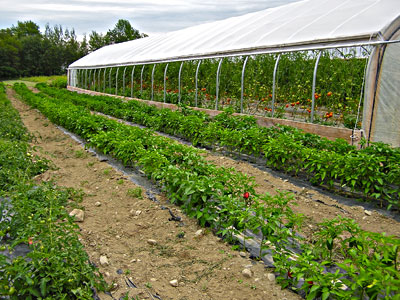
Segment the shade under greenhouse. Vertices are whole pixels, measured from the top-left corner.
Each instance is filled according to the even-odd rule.
[[[219,21],[207,23],[176,31],[104,47],[76,61],[69,66],[69,86],[76,86],[78,70],[94,70],[115,67],[141,65],[202,59],[300,51],[331,49],[349,47],[372,47],[365,78],[365,86],[363,96],[363,121],[362,128],[367,139],[373,141],[381,141],[389,143],[396,147],[400,147],[400,63],[400,0],[306,0]]]

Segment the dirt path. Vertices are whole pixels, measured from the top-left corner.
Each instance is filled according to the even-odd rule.
[[[178,208],[167,204],[162,196],[156,196],[160,203],[150,200],[143,191],[143,198],[135,196],[136,186],[121,173],[111,168],[106,162],[102,162],[87,152],[75,141],[63,133],[41,114],[17,100],[13,91],[8,88],[7,93],[15,108],[20,112],[23,123],[37,138],[33,145],[37,147],[37,152],[52,161],[56,168],[41,175],[37,180],[54,180],[58,185],[82,189],[85,195],[81,204],[85,211],[85,221],[79,224],[82,234],[81,239],[91,260],[98,265],[107,282],[116,284],[112,294],[116,300],[127,294],[131,297],[143,299],[302,299],[288,290],[282,290],[275,282],[267,279],[271,271],[266,269],[262,263],[251,260],[247,257],[241,257],[239,253],[206,230],[196,237],[196,232],[200,229],[194,220],[189,219],[180,212]],[[169,221],[170,213],[161,207],[169,207],[173,213],[182,217],[182,222]],[[243,276],[242,272],[246,267],[252,271],[251,279]],[[100,265],[100,256],[107,256],[108,264]],[[128,288],[126,283],[128,279],[139,288]],[[178,280],[178,288],[170,285],[171,280]],[[102,294],[100,299],[112,299],[109,295]]]

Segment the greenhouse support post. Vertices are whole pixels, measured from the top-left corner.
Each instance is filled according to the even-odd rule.
[[[91,88],[91,80],[92,70],[90,69],[89,68],[88,81],[87,89],[90,90]]]
[[[93,90],[96,91],[96,71],[98,70],[94,69],[93,76]]]
[[[195,76],[195,107],[198,107],[198,74],[201,62],[203,61],[201,60],[200,59],[197,65]]]
[[[143,65],[141,71],[141,81],[140,92],[142,98],[143,84],[143,74],[145,66],[146,65]]]
[[[167,62],[164,72],[164,98],[163,100],[165,104],[166,102],[166,73],[167,75],[168,65],[169,65]]]
[[[245,60],[244,61],[242,69],[241,82],[241,97],[240,108],[240,112],[243,113],[243,107],[244,85],[244,80],[245,70],[249,56],[246,56]]]
[[[317,57],[315,64],[313,76],[312,91],[312,101],[311,118],[311,123],[313,123],[314,119],[315,100],[315,95],[316,81],[318,66],[322,52],[323,51],[320,51]]]
[[[123,96],[125,96],[125,79],[126,71],[127,67],[124,68],[123,77]]]
[[[100,80],[101,76],[101,68],[97,71],[99,71],[98,74],[98,91],[101,92],[101,78]]]
[[[275,108],[275,104],[276,86],[276,77],[278,68],[281,55],[282,54],[279,54],[276,60],[274,68],[273,77],[272,97],[272,118],[274,115]]]
[[[119,67],[117,67],[116,76],[116,83],[115,87],[116,85],[115,91],[115,95],[118,95],[118,79]]]
[[[154,96],[154,75],[156,64],[154,64],[153,67],[152,71],[151,84],[151,99],[153,102]]]
[[[84,88],[87,89],[87,76],[88,78],[87,74],[88,76],[87,72],[88,74],[87,69],[85,69],[85,75]]]
[[[107,68],[104,68],[103,83],[103,93],[105,93],[106,85],[106,72]]]
[[[216,95],[215,110],[218,110],[219,94],[219,81],[220,81],[219,79],[221,67],[223,59],[224,58],[220,58],[220,60],[218,66],[216,78]]]
[[[131,98],[133,98],[133,84],[134,84],[133,80],[135,68],[135,67],[134,65],[131,73]]]
[[[109,78],[109,87],[110,91],[109,92],[111,95],[111,88],[112,82],[111,77],[112,67],[110,67]]]
[[[181,73],[184,62],[185,61],[182,61],[179,69],[178,80],[178,102],[180,105],[181,99]]]
[[[67,69],[67,86],[71,85],[70,84],[70,71],[71,70]]]

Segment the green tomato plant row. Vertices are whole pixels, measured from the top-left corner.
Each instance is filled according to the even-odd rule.
[[[302,291],[308,300],[319,297],[337,299],[362,299],[366,296],[375,299],[382,296],[386,299],[397,299],[400,285],[399,268],[399,240],[382,234],[365,232],[351,219],[339,218],[323,222],[313,238],[313,243],[307,243],[297,233],[301,226],[303,218],[293,212],[289,205],[292,201],[294,195],[279,193],[275,196],[255,194],[254,183],[252,179],[232,169],[221,168],[209,163],[200,155],[201,151],[154,134],[152,130],[129,126],[101,116],[91,114],[89,110],[64,100],[32,93],[25,86],[16,84],[14,88],[24,101],[38,109],[53,122],[79,135],[99,150],[113,156],[129,166],[139,166],[147,176],[159,184],[166,192],[173,203],[180,205],[188,215],[197,218],[200,224],[210,226],[217,229],[218,233],[229,239],[246,230],[262,233],[261,252],[268,249],[272,252],[277,273],[282,286]],[[291,249],[295,246],[301,247],[301,254],[296,254]],[[329,272],[328,268],[338,267],[337,271]]]
[[[350,129],[354,128],[362,84],[364,69],[367,59],[354,49],[345,53],[334,50],[323,51],[319,65],[315,95],[317,110],[314,120],[326,124],[336,124],[341,123]],[[311,102],[313,73],[317,52],[301,52],[281,54],[276,80],[275,117],[284,117],[286,105],[305,116],[305,121],[309,121]],[[277,56],[276,54],[263,54],[249,57],[246,68],[244,86],[244,112],[271,115],[272,105],[272,91],[273,73]],[[219,104],[221,108],[232,107],[235,111],[240,112],[241,87],[241,75],[245,57],[224,58],[221,67],[219,95]],[[200,63],[198,78],[198,103],[199,107],[215,108],[216,84],[216,73],[220,59],[206,59]],[[105,89],[107,93],[116,94],[115,85],[118,80],[118,95],[131,96],[131,75],[133,66],[116,68],[108,69],[105,78],[106,82]],[[198,61],[185,61],[182,66],[181,83],[181,102],[192,107],[195,103],[195,75]],[[136,66],[134,71],[133,96],[143,99],[151,99],[151,76],[154,65],[146,65],[143,70],[143,84],[141,89],[141,74],[142,66]],[[166,102],[171,103],[178,103],[178,76],[181,62],[173,62],[168,64],[166,86]],[[154,74],[154,83],[153,100],[158,101],[164,101],[164,73],[167,63],[155,65]],[[93,76],[96,76],[96,89],[103,91],[104,85],[104,70],[90,73],[91,90],[95,88]],[[87,73],[81,72],[78,76],[78,81],[89,84],[89,80],[85,80]],[[326,117],[326,112],[333,112],[332,116]],[[125,81],[123,78],[125,70]]]
[[[373,143],[368,147],[360,150],[341,139],[331,141],[313,134],[305,133],[293,127],[283,126],[266,128],[257,125],[255,117],[249,116],[233,116],[229,110],[213,118],[202,112],[183,107],[178,111],[157,108],[135,100],[127,101],[117,98],[105,96],[90,96],[52,88],[42,84],[37,86],[46,94],[56,98],[86,107],[91,110],[96,111],[139,124],[169,134],[178,136],[196,145],[207,146],[217,148],[222,146],[231,151],[256,156],[264,156],[267,166],[308,180],[314,184],[323,186],[331,190],[349,193],[354,197],[362,197],[367,200],[377,202],[380,206],[393,207],[398,210],[400,206],[400,150],[383,143]]]
[[[51,183],[36,184],[32,181],[33,176],[40,174],[49,168],[50,162],[33,154],[33,148],[27,143],[33,138],[22,124],[18,113],[12,106],[5,93],[5,86],[0,82],[0,238],[0,298],[9,299],[93,299],[93,288],[104,290],[106,286],[101,276],[97,274],[97,270],[90,263],[87,255],[78,239],[78,228],[65,210],[66,204],[74,198],[79,198],[79,193],[71,189],[63,189],[55,186]],[[12,252],[22,247],[30,247],[26,257],[16,257],[11,259],[5,255],[3,251]]]

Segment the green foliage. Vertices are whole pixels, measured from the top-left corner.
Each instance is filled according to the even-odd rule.
[[[312,183],[340,193],[350,194],[358,198],[362,197],[367,201],[377,202],[381,207],[400,208],[400,192],[398,183],[400,182],[400,150],[381,143],[377,143],[359,151],[342,139],[331,141],[313,134],[305,133],[295,128],[284,126],[266,128],[258,126],[253,116],[234,116],[229,108],[212,119],[204,113],[183,106],[177,111],[172,111],[168,109],[160,109],[134,100],[126,102],[120,99],[103,96],[93,96],[78,94],[49,88],[43,85],[37,87],[47,95],[63,101],[72,103],[94,111],[98,111],[115,117],[143,125],[149,128],[186,139],[196,145],[217,148],[221,147],[235,154],[242,154],[265,157],[267,166],[293,175],[301,176]],[[47,96],[39,94],[42,98]]]
[[[374,300],[378,294],[388,299],[397,299],[400,279],[399,274],[399,239],[381,234],[362,231],[352,219],[339,218],[321,223],[320,230],[316,232],[313,244],[306,243],[297,233],[302,223],[302,216],[294,214],[290,207],[292,196],[282,193],[275,196],[256,194],[254,188],[254,182],[243,174],[208,163],[199,155],[200,151],[153,134],[150,130],[127,126],[99,116],[92,115],[81,107],[76,107],[67,101],[34,94],[21,85],[16,85],[15,89],[25,101],[39,109],[54,122],[80,135],[101,151],[109,154],[129,165],[139,165],[147,176],[162,186],[171,201],[180,206],[188,215],[197,219],[200,224],[216,228],[219,234],[234,241],[236,235],[246,230],[262,233],[262,244],[260,255],[267,249],[272,251],[276,270],[279,274],[278,281],[285,287],[291,286],[293,290],[300,289],[306,293],[306,298],[362,299],[365,294]],[[389,156],[390,151],[380,145],[381,152]],[[347,271],[347,275],[341,273],[337,266]],[[285,133],[294,131],[289,128],[282,128]],[[301,249],[300,254],[293,251],[296,247]],[[337,149],[345,147],[339,142]],[[337,268],[329,273],[327,268]],[[185,108],[182,112],[191,115]],[[311,137],[310,143],[316,143]]]
[[[88,257],[78,239],[78,227],[69,216],[65,208],[69,201],[76,197],[77,193],[71,189],[61,189],[50,183],[36,185],[32,182],[32,177],[45,171],[48,167],[48,161],[32,154],[33,149],[28,145],[29,136],[20,119],[18,114],[5,96],[4,84],[0,83],[0,118],[1,122],[0,139],[0,239],[2,249],[11,252],[17,247],[24,245],[28,245],[30,252],[24,257],[17,257],[11,260],[4,255],[0,253],[0,298],[4,296],[9,299],[93,299],[92,287],[101,290],[105,290],[105,282],[96,272],[95,268],[89,261]],[[14,126],[4,126],[8,123]]]

